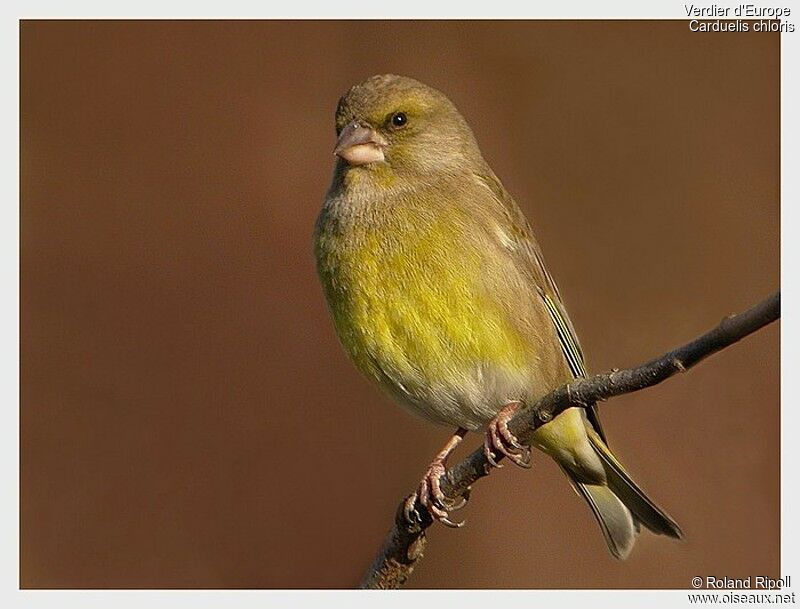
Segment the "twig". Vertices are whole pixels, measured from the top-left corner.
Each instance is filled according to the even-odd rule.
[[[572,407],[584,407],[609,398],[653,386],[680,372],[684,372],[705,358],[729,346],[774,321],[780,317],[780,291],[741,314],[727,317],[715,328],[691,342],[635,368],[623,370],[616,370],[585,379],[578,379],[553,391],[534,404],[520,410],[509,423],[509,429],[522,441],[527,443],[535,429],[546,423],[566,409]],[[404,519],[402,501],[395,516],[395,521],[376,558],[360,583],[360,588],[396,589],[404,584],[421,557],[426,542],[425,531],[433,522],[424,508],[417,504],[416,509],[422,521],[412,526]],[[469,493],[471,485],[492,471],[480,447],[449,470],[443,480],[442,489],[448,497],[455,499]]]

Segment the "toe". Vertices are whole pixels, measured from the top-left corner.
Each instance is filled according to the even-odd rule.
[[[446,471],[443,463],[433,463],[421,481],[418,493],[419,501],[429,512],[432,518],[451,528],[460,528],[465,522],[454,522],[449,519],[449,510],[456,509],[460,509],[467,502],[463,497],[461,503],[456,506],[452,506],[453,502],[447,498],[441,488],[441,479]]]
[[[509,456],[510,459],[518,466],[529,470],[532,466],[531,452],[530,449],[525,449],[523,448],[520,453],[517,453]]]
[[[415,493],[406,498],[403,508],[403,517],[410,526],[415,526],[421,523],[422,519],[416,509],[416,505],[418,497],[418,493]]]
[[[491,423],[486,432],[483,447],[483,453],[486,459],[491,466],[497,468],[501,468],[504,466],[497,461],[494,452],[495,448],[494,437],[491,430],[492,426]]]

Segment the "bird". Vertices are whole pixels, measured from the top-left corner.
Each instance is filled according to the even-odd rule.
[[[586,375],[583,352],[556,283],[547,269],[540,247],[524,214],[483,157],[471,127],[453,103],[440,91],[407,76],[380,74],[354,85],[339,100],[335,114],[336,140],[333,176],[314,227],[314,248],[317,271],[338,338],[357,368],[403,407],[431,422],[457,429],[431,463],[405,507],[406,517],[413,522],[415,502],[425,507],[433,520],[455,527],[449,512],[464,507],[444,495],[441,483],[449,456],[468,432],[484,430],[483,452],[494,467],[502,454],[521,467],[530,467],[531,450],[510,432],[507,424],[516,411],[568,382]],[[534,431],[530,444],[553,459],[591,509],[613,557],[627,558],[642,525],[655,533],[680,538],[683,532],[672,518],[649,499],[610,450],[594,404],[586,408],[570,407]]]

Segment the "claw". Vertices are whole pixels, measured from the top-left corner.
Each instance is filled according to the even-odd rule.
[[[490,442],[488,436],[484,443],[483,450],[484,455],[490,465],[498,469],[503,467],[502,463],[498,463],[495,459],[490,447]]]
[[[429,513],[432,519],[452,528],[459,528],[464,525],[465,521],[455,522],[449,519],[449,511],[453,511],[463,508],[469,497],[469,488],[464,492],[460,502],[449,498],[445,495],[441,487],[441,479],[446,473],[446,461],[448,456],[462,440],[467,431],[463,428],[459,428],[429,466],[419,485],[418,490],[406,500],[404,507],[404,514],[407,520],[414,525],[411,515],[412,510],[417,523],[422,521],[415,507],[416,502],[423,506]]]
[[[500,434],[507,442],[512,448],[518,451],[524,451],[527,449],[521,445],[517,440],[515,436],[509,431],[507,427],[507,423],[501,423],[499,429]]]
[[[505,456],[518,466],[527,469],[531,467],[531,449],[522,445],[508,428],[508,422],[521,405],[521,402],[511,402],[502,409],[488,425],[484,442],[484,454],[488,462],[495,467],[503,467],[495,458],[496,454]]]
[[[444,475],[445,469],[443,463],[439,460],[435,460],[431,465],[420,483],[418,494],[421,503],[431,514],[434,519],[442,521],[447,518],[448,512],[445,506],[447,499],[441,489],[440,478]]]
[[[439,521],[450,528],[462,528],[466,523],[466,519],[458,522],[453,522],[447,517],[442,517]]]
[[[404,503],[403,514],[406,521],[410,526],[415,526],[421,523],[422,520],[419,514],[415,508],[418,496],[415,492],[407,498]]]
[[[421,502],[425,508],[429,511],[434,519],[438,519],[447,515],[447,512],[438,507],[432,502],[428,500],[423,499]]]
[[[449,499],[448,502],[444,507],[449,511],[456,511],[462,509],[467,504],[468,500],[465,496],[460,496],[458,503]]]
[[[532,457],[530,449],[522,451],[522,454],[515,454],[509,457],[516,465],[524,469],[528,469],[532,468]]]

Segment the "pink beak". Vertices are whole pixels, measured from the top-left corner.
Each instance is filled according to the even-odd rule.
[[[350,165],[357,166],[385,160],[383,149],[387,142],[374,129],[357,121],[353,121],[344,127],[341,132],[334,150],[334,154],[342,158]]]

